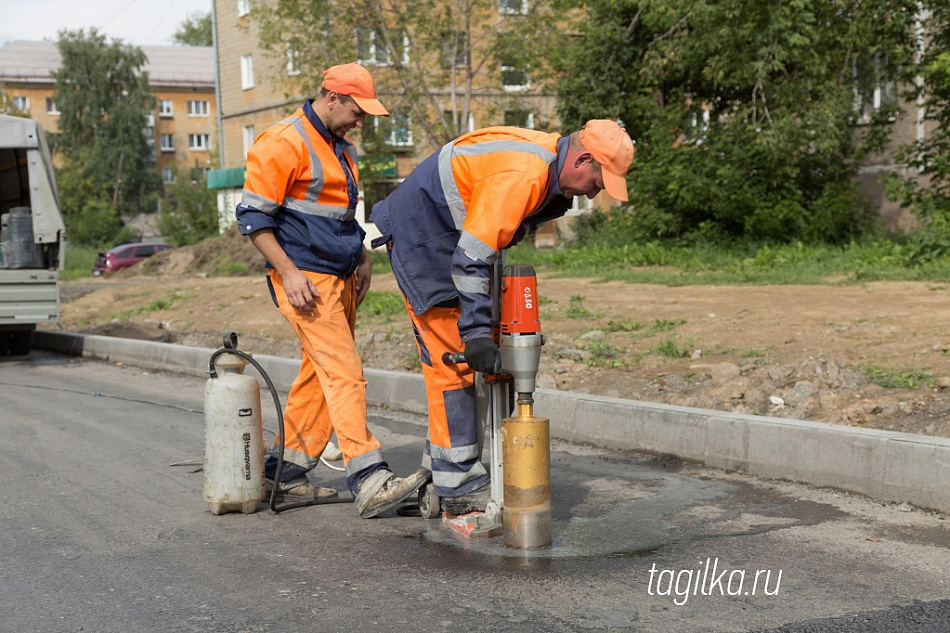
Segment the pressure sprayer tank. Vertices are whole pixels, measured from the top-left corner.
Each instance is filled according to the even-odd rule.
[[[248,361],[235,354],[224,354],[216,359],[215,366],[222,373],[207,380],[205,394],[205,422],[204,497],[212,514],[217,515],[232,512],[254,513],[265,496],[265,487],[263,475],[264,454],[262,427],[260,389],[257,380],[242,373]]]

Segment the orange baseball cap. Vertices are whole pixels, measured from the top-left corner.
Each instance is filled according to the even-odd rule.
[[[579,133],[579,139],[584,147],[602,167],[604,186],[609,195],[620,201],[628,201],[626,175],[632,163],[634,155],[633,143],[626,131],[616,121],[599,119],[588,121]]]
[[[388,117],[389,113],[377,99],[373,80],[368,70],[354,62],[335,66],[324,71],[323,88],[351,97],[364,112],[371,115]]]

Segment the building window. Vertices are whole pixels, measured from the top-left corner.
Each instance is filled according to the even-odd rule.
[[[200,151],[205,151],[210,150],[210,134],[189,134],[189,150]]]
[[[393,149],[409,149],[413,143],[410,117],[404,114],[393,114],[389,117],[373,117],[372,122],[363,127],[363,137],[365,141],[380,143],[384,144]]]
[[[393,63],[393,58],[386,44],[386,40],[378,30],[369,28],[356,28],[357,61],[363,65],[387,66]],[[408,63],[408,48],[409,44],[407,36],[400,31],[390,31],[393,44],[400,49],[395,52],[399,55],[402,64]]]
[[[891,108],[897,105],[898,96],[896,82],[886,79],[887,64],[886,60],[882,62],[880,55],[875,54],[873,58],[869,60],[860,61],[856,59],[852,61],[852,74],[855,84],[855,107],[858,117],[858,123],[865,124],[870,122],[874,112],[884,107]]]
[[[248,152],[252,145],[255,139],[255,130],[253,125],[248,126],[244,126],[243,131],[243,145],[244,159],[246,160]]]
[[[503,90],[512,92],[528,90],[530,86],[529,82],[527,69],[522,66],[507,65],[503,64],[501,67],[501,81]]]
[[[162,177],[163,183],[169,184],[175,182],[174,170],[170,167],[163,167],[162,170]]]
[[[440,62],[443,67],[447,68],[452,67],[467,66],[468,59],[464,44],[463,34],[456,31],[449,31],[441,33],[440,48]]]
[[[14,110],[21,112],[28,112],[30,108],[29,101],[29,97],[14,96],[12,103]]]
[[[62,113],[58,109],[53,99],[51,98],[46,98],[46,111],[48,115],[59,115]]]
[[[192,117],[207,117],[210,113],[210,106],[208,101],[202,100],[189,100],[187,103],[187,116]]]
[[[172,100],[166,99],[160,99],[158,106],[158,111],[159,117],[166,118],[173,116],[173,104]]]
[[[403,148],[412,146],[413,142],[412,138],[411,123],[409,116],[404,114],[392,114],[387,122],[389,127],[387,139],[387,143],[396,148]],[[376,117],[378,122],[380,117]]]
[[[174,138],[173,134],[166,134],[164,133],[160,135],[160,150],[163,152],[174,152]]]
[[[504,125],[530,129],[534,129],[534,116],[533,112],[522,110],[508,110],[504,112]]]
[[[254,80],[253,55],[249,54],[241,56],[241,83],[243,91],[253,88],[255,84]]]
[[[291,49],[287,51],[287,70],[288,76],[297,76],[301,74],[299,59],[299,51],[295,49]]]
[[[249,14],[251,10],[251,4],[250,0],[237,0],[237,13],[238,17],[243,17]]]
[[[498,5],[498,12],[502,15],[526,15],[528,11],[528,5],[527,0],[499,0]]]

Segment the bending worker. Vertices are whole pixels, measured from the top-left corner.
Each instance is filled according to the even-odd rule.
[[[475,404],[474,372],[498,372],[501,368],[500,353],[491,331],[490,271],[501,250],[518,242],[533,226],[563,215],[572,205],[574,195],[592,198],[604,189],[617,200],[627,200],[626,175],[635,154],[631,139],[617,122],[593,119],[580,131],[567,136],[511,127],[493,127],[465,134],[424,160],[388,197],[374,206],[371,217],[383,236],[373,242],[373,247],[386,243],[394,275],[403,294],[417,342],[428,399],[428,435],[422,464],[431,470],[435,490],[447,512],[460,513],[484,509],[490,499],[489,475],[479,458]],[[445,352],[464,352],[468,364],[446,365],[441,360]]]
[[[377,98],[370,72],[356,63],[334,66],[326,71],[319,96],[259,136],[247,154],[245,190],[236,211],[239,228],[265,257],[269,271],[267,280],[272,300],[298,336],[302,346],[301,369],[289,393],[284,415],[285,449],[282,473],[276,474],[278,449],[276,445],[265,462],[265,476],[271,488],[278,479],[280,495],[317,498],[337,496],[337,490],[312,486],[306,474],[315,467],[334,430],[344,459],[347,486],[354,496],[359,515],[367,519],[388,510],[413,494],[429,477],[424,469],[405,479],[395,477],[384,459],[380,444],[367,427],[366,382],[354,338],[356,310],[369,288],[371,273],[370,253],[362,246],[365,233],[354,218],[358,199],[356,150],[344,135],[354,127],[361,128],[367,114],[389,116]]]

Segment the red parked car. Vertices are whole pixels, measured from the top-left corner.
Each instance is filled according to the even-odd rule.
[[[158,252],[172,248],[169,244],[158,242],[144,242],[140,243],[132,243],[119,245],[107,251],[99,253],[93,268],[93,275],[98,276],[106,272],[111,272],[128,267],[153,255]]]

